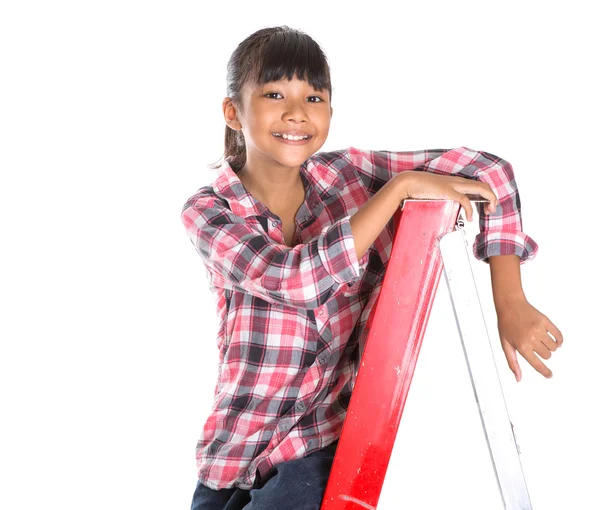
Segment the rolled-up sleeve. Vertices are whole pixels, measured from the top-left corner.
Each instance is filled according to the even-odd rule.
[[[200,193],[188,200],[182,209],[181,218],[187,233],[213,279],[213,283],[224,288],[241,289],[270,303],[309,309],[321,307],[342,284],[353,284],[365,270],[365,261],[358,261],[349,221],[351,216],[343,217],[323,229],[320,234],[308,242],[291,247],[277,243],[263,231],[246,222],[244,218],[236,215],[227,207],[226,202],[213,195]]]
[[[404,152],[362,150],[354,148],[349,149],[347,155],[359,172],[367,188],[375,192],[395,175],[403,171],[426,171],[443,175],[453,175],[485,182],[489,184],[498,198],[498,204],[494,213],[488,214],[484,211],[485,203],[475,203],[479,218],[480,231],[473,244],[473,253],[476,258],[489,264],[489,256],[515,254],[519,256],[521,264],[534,258],[538,250],[538,244],[523,231],[520,196],[512,166],[505,160],[487,152],[477,151],[464,147],[453,149],[440,149]]]
[[[461,147],[444,153],[438,160],[433,160],[427,163],[424,169],[438,173],[454,174],[488,183],[498,198],[498,204],[494,213],[488,214],[484,211],[485,203],[479,202],[475,204],[478,212],[480,232],[473,243],[473,253],[476,258],[489,264],[489,256],[517,254],[521,264],[534,258],[538,250],[538,244],[523,231],[520,197],[513,169],[510,163],[503,159],[487,152],[473,150],[466,147]]]

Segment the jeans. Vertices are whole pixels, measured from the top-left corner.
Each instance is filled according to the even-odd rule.
[[[191,510],[319,510],[322,502],[338,442],[334,443],[303,458],[281,463],[272,467],[262,480],[255,482],[255,487],[245,490],[237,488],[223,489],[216,491],[205,486],[198,481],[192,500]]]

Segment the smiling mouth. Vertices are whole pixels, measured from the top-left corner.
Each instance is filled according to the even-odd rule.
[[[287,144],[294,145],[301,145],[305,144],[312,139],[312,135],[308,135],[308,138],[296,140],[287,138],[285,138],[281,135],[275,135],[273,132],[272,135],[280,141]]]

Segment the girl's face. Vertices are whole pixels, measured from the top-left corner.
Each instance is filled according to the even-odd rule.
[[[246,144],[247,166],[259,165],[280,166],[291,168],[297,168],[322,147],[328,135],[332,111],[328,91],[318,92],[306,81],[301,81],[295,77],[291,80],[286,79],[261,85],[245,86],[242,92],[242,111],[237,110],[237,119],[241,125]],[[306,141],[288,141],[283,138],[282,134],[310,135]]]

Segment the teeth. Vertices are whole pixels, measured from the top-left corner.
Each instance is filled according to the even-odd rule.
[[[295,141],[304,140],[308,138],[309,137],[308,135],[302,136],[289,135],[285,134],[282,135],[278,133],[274,133],[275,136],[282,137],[285,139],[293,140]]]

